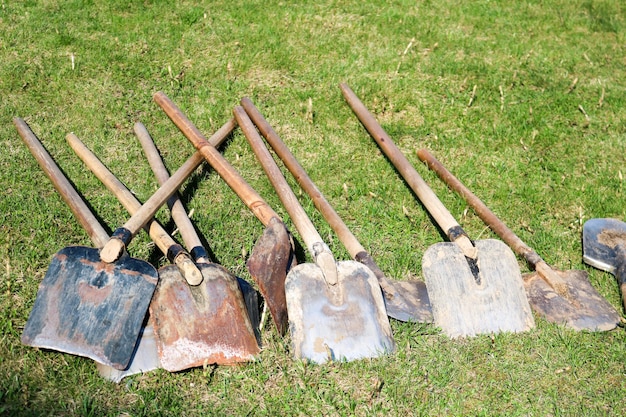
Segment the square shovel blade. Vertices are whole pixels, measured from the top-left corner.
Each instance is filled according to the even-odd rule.
[[[168,371],[173,372],[208,364],[217,364],[226,365],[253,361],[259,352],[259,348],[239,285],[236,277],[218,264],[198,264],[204,279],[199,286],[189,286],[175,266],[164,267],[159,270],[160,281],[150,307],[151,317],[157,337],[157,346],[162,367]]]
[[[353,261],[337,261],[338,282],[332,287],[326,284],[322,271],[317,265],[310,263],[300,264],[291,269],[286,279],[285,287],[289,317],[289,325],[295,357],[308,359],[313,362],[322,364],[330,360],[349,361],[364,358],[375,357],[395,351],[395,346],[378,281],[372,272],[360,263]]]
[[[127,367],[135,349],[147,310],[158,280],[157,270],[147,262],[124,256],[114,263],[101,262],[98,249],[79,246],[65,247],[55,254],[39,287],[33,308],[20,339],[25,345],[56,350],[89,358],[120,370]]]
[[[428,248],[423,256],[422,267],[433,311],[434,323],[450,338],[463,337],[502,332],[522,332],[534,327],[534,319],[526,296],[520,271],[515,256],[509,247],[499,240],[486,239],[475,242],[478,253],[478,277],[481,283],[477,282],[466,258],[457,244],[448,242],[435,244]]]

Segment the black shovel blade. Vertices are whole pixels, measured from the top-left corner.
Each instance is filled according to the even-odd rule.
[[[158,280],[157,270],[147,262],[124,256],[114,263],[101,262],[98,249],[78,246],[64,248],[55,254],[40,285],[34,305],[21,337],[22,343],[31,346],[56,350],[89,358],[106,365],[122,370],[127,367],[134,352],[146,313]]]
[[[523,275],[524,284],[531,307],[548,321],[565,325],[575,330],[600,331],[608,331],[614,329],[620,321],[620,315],[615,309],[590,283],[586,272],[581,270],[570,270],[568,271],[555,271],[561,276],[567,287],[569,296],[566,298],[560,295],[536,272]]]
[[[601,219],[597,218],[586,221],[583,227],[583,261],[592,266],[615,275],[616,270],[626,262],[626,223],[616,219],[608,218]]]

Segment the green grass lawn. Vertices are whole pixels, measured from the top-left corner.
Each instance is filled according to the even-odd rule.
[[[582,263],[581,225],[590,218],[613,217],[626,221],[626,8],[620,1],[372,1],[368,2],[200,1],[48,1],[0,2],[0,232],[0,415],[402,415],[625,415],[626,335],[622,327],[606,333],[575,332],[535,316],[537,327],[530,332],[450,340],[431,325],[391,321],[398,352],[379,359],[317,366],[293,359],[288,336],[282,339],[267,321],[259,361],[245,366],[199,368],[173,374],[161,370],[129,377],[117,385],[100,378],[91,360],[21,345],[19,338],[52,255],[65,246],[91,243],[18,136],[11,118],[24,118],[110,231],[129,219],[124,209],[83,165],[64,140],[73,131],[144,202],[158,187],[131,128],[139,120],[148,127],[172,172],[195,151],[152,100],[155,91],[164,91],[207,136],[228,120],[242,96],[249,96],[285,141],[357,237],[391,278],[420,280],[423,251],[444,238],[437,227],[345,103],[337,84],[344,81],[354,90],[473,239],[495,238],[466,204],[420,163],[415,152],[425,146],[549,263],[560,269],[586,269],[593,285],[623,315],[616,278]],[[242,278],[250,279],[244,263],[264,228],[217,175],[206,168],[182,189],[184,199],[217,261]],[[223,149],[224,155],[297,233],[239,129]],[[338,260],[350,258],[304,193],[295,192]],[[129,248],[132,255],[163,266],[165,260],[142,232]],[[167,211],[156,216],[172,229]]]

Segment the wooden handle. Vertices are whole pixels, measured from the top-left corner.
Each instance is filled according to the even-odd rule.
[[[340,87],[346,100],[361,122],[402,176],[450,240],[456,242],[468,258],[476,259],[476,250],[462,228],[411,164],[355,94],[347,85],[342,83]]]
[[[327,283],[333,285],[337,283],[337,272],[334,257],[324,242],[288,184],[285,178],[257,132],[252,122],[242,107],[235,107],[234,112],[235,118],[251,146],[254,152],[292,220],[311,254],[324,273]]]
[[[109,239],[109,235],[93,213],[60,169],[24,120],[14,117],[13,122],[19,134],[28,148],[39,164],[42,169],[85,230],[96,247],[100,248],[104,246]]]
[[[558,292],[563,295],[568,292],[567,287],[564,281],[534,250],[529,247],[516,235],[475,195],[459,180],[451,173],[429,152],[425,149],[420,149],[417,153],[418,157],[432,170],[452,189],[461,195],[465,200],[475,211],[485,224],[489,227],[520,256],[524,257],[531,267],[537,271],[542,278]]]
[[[358,254],[366,251],[359,242],[310,178],[307,173],[286,145],[259,111],[254,105],[249,98],[243,98],[240,103],[249,117],[257,127],[263,136],[279,157],[304,191],[308,193],[315,205],[335,232],[350,254],[353,258]]]
[[[120,256],[121,252],[130,241],[135,234],[149,221],[160,208],[191,174],[197,168],[199,161],[195,154],[173,174],[168,181],[159,188],[131,217],[124,225],[116,230],[111,238],[104,247],[100,254],[102,260],[106,262],[113,262]]]
[[[108,169],[80,140],[76,135],[69,133],[66,138],[69,144],[75,152],[85,164],[118,199],[131,215],[132,215],[141,209],[142,205],[124,184],[113,174]],[[173,239],[166,231],[156,220],[150,219],[145,226],[150,236],[162,252],[172,262],[178,267],[182,275],[190,285],[199,285],[203,279],[202,275],[193,262],[189,254],[177,243]]]
[[[272,218],[278,216],[274,211],[228,162],[217,150],[214,146],[212,146],[195,126],[169,98],[162,92],[157,92],[152,99],[159,105],[173,122],[204,157],[207,161],[218,173],[246,205],[266,227]]]
[[[192,255],[195,261],[201,263],[208,263],[209,259],[200,239],[192,223],[182,202],[177,192],[168,201],[168,205],[173,219],[177,226],[180,232],[186,247]],[[155,144],[145,126],[140,123],[135,123],[134,130],[139,139],[151,167],[160,186],[169,179],[169,173],[163,161]],[[203,160],[202,156],[198,151],[197,154]],[[219,146],[219,143],[214,146]]]

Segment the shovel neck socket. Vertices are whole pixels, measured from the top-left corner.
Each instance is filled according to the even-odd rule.
[[[193,247],[190,251],[190,254],[195,261],[198,262],[202,261],[203,262],[207,261],[209,258],[207,251],[201,246],[195,246],[197,247]]]
[[[111,237],[111,239],[117,239],[121,241],[124,245],[124,246],[128,246],[128,245],[132,239],[133,235],[130,230],[127,229],[123,227],[121,227],[116,229],[113,233]]]
[[[185,251],[183,247],[179,244],[174,244],[169,247],[166,254],[167,258],[170,262],[174,262],[174,261],[180,254],[185,253]]]

